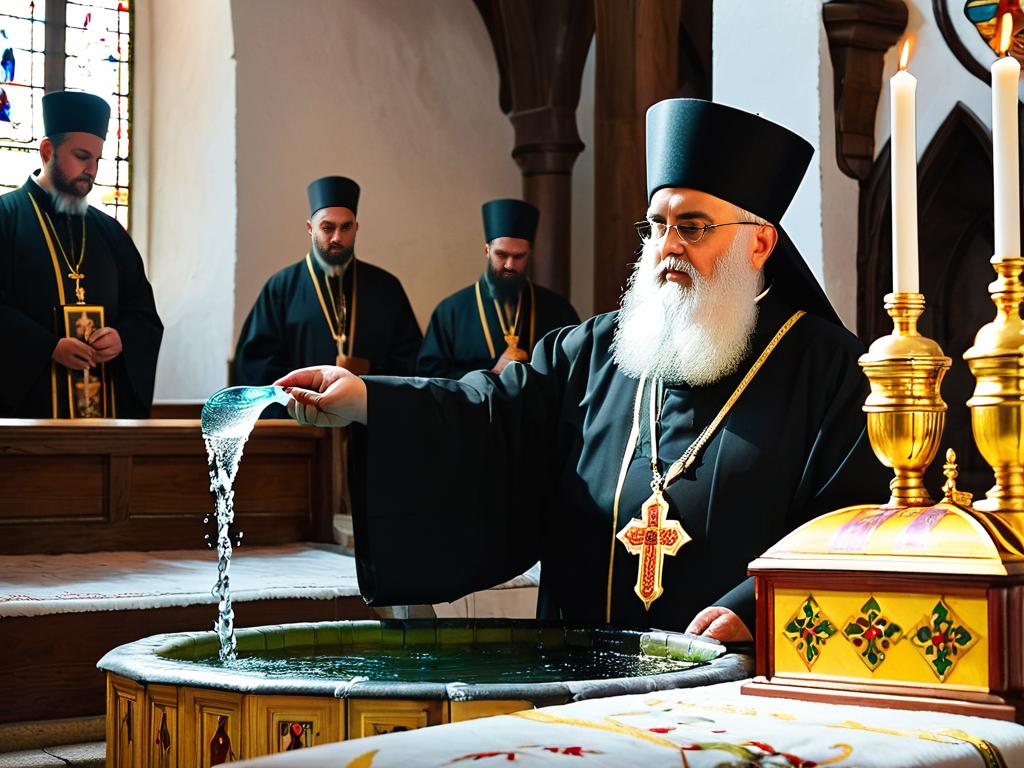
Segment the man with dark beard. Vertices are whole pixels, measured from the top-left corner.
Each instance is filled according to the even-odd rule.
[[[527,364],[509,365],[500,376],[481,371],[457,381],[353,376],[343,369],[324,367],[294,372],[277,383],[292,388],[289,410],[300,422],[336,426],[356,421],[369,429],[368,509],[354,519],[360,588],[370,605],[435,602],[491,586],[541,560],[539,616],[575,623],[689,630],[732,642],[749,639],[754,629],[754,593],[746,565],[801,522],[845,505],[886,497],[885,471],[870,453],[862,407],[868,386],[856,363],[862,346],[841,324],[816,280],[779,224],[803,177],[814,149],[786,128],[744,111],[700,100],[676,99],[655,104],[647,114],[648,211],[640,228],[644,249],[621,310],[545,336]]]
[[[277,272],[265,284],[243,326],[234,358],[234,384],[266,385],[297,367],[331,363],[340,365],[357,374],[412,375],[422,335],[408,299],[398,279],[386,271],[354,257],[358,221],[356,217],[360,188],[352,179],[332,175],[312,182],[307,189],[311,217],[306,223],[312,247],[302,260]],[[264,415],[285,416],[280,407]]]
[[[485,235],[484,252],[488,262],[483,276],[474,284],[457,292],[440,303],[433,313],[417,363],[417,373],[422,376],[442,378],[459,378],[471,371],[489,368],[499,374],[509,362],[528,360],[536,342],[550,330],[579,323],[578,315],[565,299],[544,287],[535,285],[526,276],[540,212],[533,206],[520,200],[498,199],[484,204],[482,209]]]
[[[263,287],[241,330],[234,361],[233,383],[237,385],[267,385],[296,367],[333,363],[357,374],[412,375],[422,333],[400,280],[383,269],[356,258],[357,210],[361,188],[347,177],[331,176],[314,180],[307,188],[310,216],[306,223],[312,246],[302,260],[275,273]],[[363,509],[366,466],[365,434],[359,429],[350,430],[347,456],[351,512]],[[263,418],[287,418],[285,408],[274,404],[263,411]]]
[[[88,203],[87,196],[93,188],[109,122],[110,106],[98,96],[80,92],[53,92],[42,97],[45,136],[38,147],[43,165],[22,187],[0,197],[0,323],[7,340],[5,375],[0,378],[0,417],[47,418],[94,416],[129,418],[148,418],[152,402],[156,365],[163,329],[139,252],[120,223]],[[90,331],[76,339],[75,325]]]

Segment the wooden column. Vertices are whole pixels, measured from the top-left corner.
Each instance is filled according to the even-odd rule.
[[[863,182],[870,176],[875,160],[874,137],[877,106],[883,83],[884,54],[902,35],[907,25],[908,9],[902,0],[831,0],[821,8],[834,71],[834,97],[837,163],[846,175]]]
[[[532,258],[532,275],[537,282],[566,296],[570,288],[571,234],[571,174],[576,158],[584,148],[577,131],[575,114],[579,99],[582,73],[594,30],[594,15],[591,0],[474,0],[490,34],[500,71],[500,104],[515,129],[515,145],[512,154],[523,174],[523,198],[540,209],[541,215]]]
[[[711,0],[595,0],[596,24],[594,266],[594,311],[601,312],[616,308],[640,244],[632,224],[646,213],[645,112],[659,100],[676,96],[710,97]]]

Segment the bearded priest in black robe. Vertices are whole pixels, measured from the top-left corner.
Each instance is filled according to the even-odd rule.
[[[275,273],[265,284],[243,326],[234,358],[233,383],[239,385],[267,385],[296,367],[333,363],[356,374],[411,375],[423,335],[401,282],[389,272],[354,256],[360,188],[354,180],[337,175],[314,180],[306,189],[310,212],[306,227],[311,239],[311,249],[300,261]],[[349,435],[347,455],[349,478],[366,476],[366,435],[355,431]],[[349,483],[350,510],[354,515],[365,508],[365,483]],[[263,418],[287,418],[284,407],[274,404],[263,411]]]
[[[329,425],[361,422],[369,430],[368,510],[354,520],[360,587],[370,605],[438,602],[494,585],[542,561],[538,615],[575,623],[689,630],[732,642],[748,639],[754,627],[754,589],[746,565],[800,523],[835,508],[886,497],[886,474],[870,452],[862,409],[868,386],[856,363],[862,346],[841,324],[816,280],[779,224],[805,172],[813,149],[790,130],[752,114],[702,100],[680,99],[658,102],[647,114],[648,210],[641,227],[643,250],[620,310],[545,336],[528,364],[512,363],[500,374],[475,372],[458,381],[356,377],[341,369],[323,368],[295,372],[278,383],[292,388],[289,409],[300,422]]]
[[[417,373],[424,377],[459,378],[471,371],[489,368],[499,374],[510,361],[528,361],[536,342],[551,330],[579,323],[579,317],[568,301],[556,293],[533,283],[527,276],[539,215],[538,208],[520,200],[498,199],[484,204],[482,209],[485,237],[484,252],[488,262],[483,275],[478,281],[443,300],[433,312],[417,362]]]
[[[82,92],[53,92],[42,97],[45,136],[38,147],[43,164],[21,188],[0,196],[0,323],[7,341],[5,373],[0,379],[0,417],[35,418],[96,417],[147,418],[152,404],[156,365],[163,330],[140,254],[119,222],[88,203],[86,197],[93,188],[109,122],[110,107],[102,98]]]
[[[386,270],[356,258],[355,246],[360,188],[356,182],[345,177],[331,176],[315,180],[306,188],[311,214],[306,226],[311,238],[311,249],[302,259],[271,276],[261,291],[242,328],[235,355],[233,383],[240,385],[266,385],[297,367],[335,363],[359,374],[412,375],[423,335],[400,281]],[[274,406],[263,415],[286,417],[282,407]]]

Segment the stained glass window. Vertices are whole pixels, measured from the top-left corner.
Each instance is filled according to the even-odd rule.
[[[31,172],[40,165],[37,150],[39,138],[43,135],[41,113],[41,99],[44,92],[44,74],[45,20],[43,4],[28,0],[0,0],[0,113],[0,193],[8,188],[20,186]]]
[[[66,2],[66,49],[65,88],[72,90],[86,90],[107,99],[111,107],[111,122],[104,148],[104,159],[100,164],[95,187],[91,197],[93,204],[99,204],[127,227],[129,190],[129,114],[130,58],[130,17],[127,0],[96,0],[92,2],[73,2]]]
[[[40,163],[37,150],[43,131],[41,103],[42,93],[61,89],[89,91],[106,99],[111,107],[111,120],[97,179],[89,201],[128,226],[130,168],[131,0],[0,0],[0,188],[0,192],[20,186]]]

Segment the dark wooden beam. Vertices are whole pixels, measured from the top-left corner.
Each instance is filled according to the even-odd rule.
[[[594,30],[594,9],[590,0],[473,0],[486,24],[495,53],[501,79],[499,102],[515,129],[515,145],[512,154],[523,174],[523,198],[540,209],[541,215],[533,252],[533,277],[537,282],[567,296],[570,288],[571,232],[571,176],[574,162],[584,147],[577,130],[576,117],[582,74]]]
[[[834,98],[837,163],[845,174],[862,182],[868,178],[874,165],[874,139],[876,111],[881,87],[885,52],[899,40],[907,25],[908,11],[903,0],[832,0],[823,6],[823,16],[834,72]]]
[[[596,0],[596,46],[595,120],[594,311],[601,312],[616,309],[640,244],[632,224],[646,212],[645,118],[647,109],[661,99],[679,96],[710,98],[711,79],[711,0]]]

